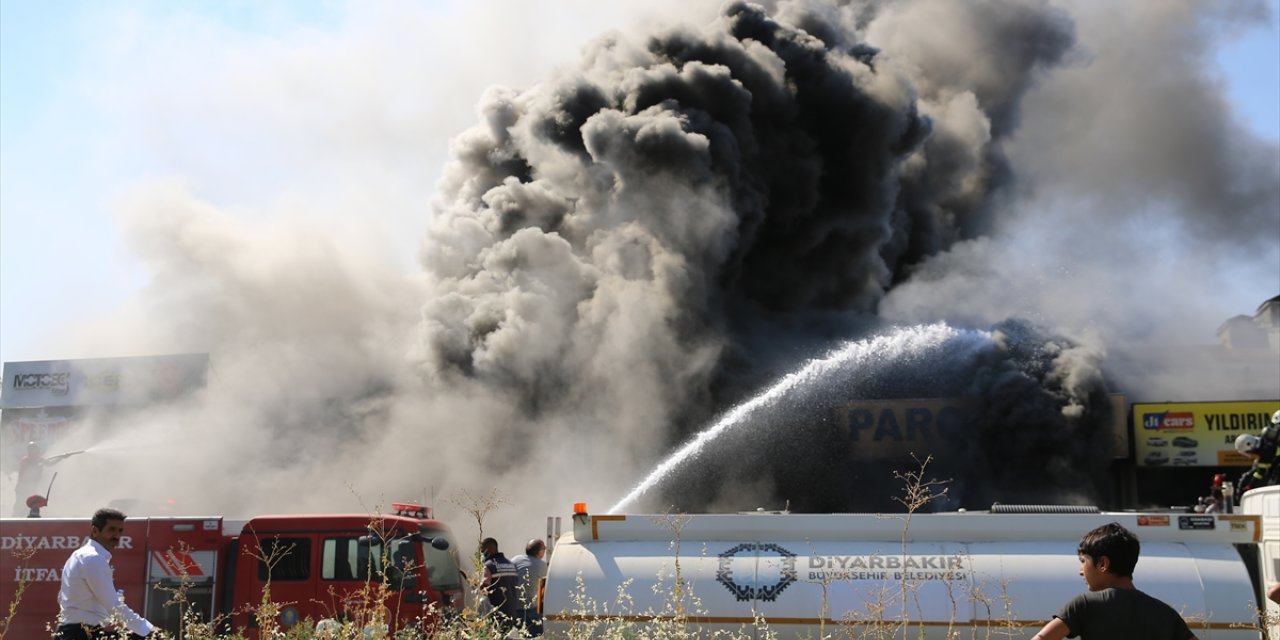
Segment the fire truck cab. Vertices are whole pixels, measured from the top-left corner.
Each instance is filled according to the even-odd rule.
[[[457,545],[448,529],[437,521],[406,516],[330,515],[302,516],[257,516],[244,524],[238,536],[229,542],[224,602],[233,605],[221,611],[229,616],[232,628],[255,632],[260,626],[255,610],[266,601],[282,603],[276,623],[285,628],[305,619],[354,620],[363,626],[388,624],[393,628],[414,624],[429,624],[443,610],[462,608],[464,583],[457,560]]]

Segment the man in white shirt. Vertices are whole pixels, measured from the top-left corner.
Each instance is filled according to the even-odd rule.
[[[93,640],[100,637],[116,637],[114,628],[121,627],[120,631],[127,630],[131,639],[147,637],[155,631],[156,627],[130,609],[114,586],[111,553],[119,544],[126,516],[118,510],[105,508],[97,511],[92,518],[89,540],[74,552],[64,565],[58,598],[60,610],[56,640]]]

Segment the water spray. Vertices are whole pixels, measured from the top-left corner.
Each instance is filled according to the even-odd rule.
[[[824,358],[812,360],[801,369],[784,377],[776,384],[747,401],[733,408],[711,426],[698,433],[695,437],[665,459],[623,498],[606,512],[613,515],[626,507],[669,475],[686,460],[697,455],[711,442],[727,431],[742,424],[756,411],[781,399],[791,390],[812,380],[818,379],[848,364],[874,357],[886,357],[905,352],[912,353],[941,344],[961,335],[961,331],[939,322],[931,325],[908,327],[877,338],[847,343]]]

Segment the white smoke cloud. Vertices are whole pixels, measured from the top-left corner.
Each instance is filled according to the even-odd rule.
[[[1000,228],[992,237],[959,245],[920,269],[915,280],[893,291],[881,309],[886,316],[905,321],[926,321],[956,313],[978,323],[1014,316],[1027,317],[1073,335],[1094,331],[1111,344],[1204,344],[1229,315],[1249,312],[1280,289],[1280,180],[1280,144],[1253,136],[1231,117],[1211,55],[1216,41],[1247,25],[1266,21],[1265,3],[1239,2],[1210,7],[1184,2],[1114,7],[1078,1],[1066,4],[1077,31],[1077,47],[1063,66],[1040,77],[1023,102],[1022,121],[1008,148],[1020,182],[1019,196],[1009,204]]]

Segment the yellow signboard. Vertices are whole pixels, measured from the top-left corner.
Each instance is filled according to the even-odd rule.
[[[1166,466],[1250,466],[1252,459],[1234,450],[1234,440],[1242,433],[1258,433],[1269,424],[1272,413],[1280,408],[1280,400],[1259,401],[1176,403],[1134,403],[1133,408],[1133,425],[1136,461],[1139,466],[1153,467]]]

